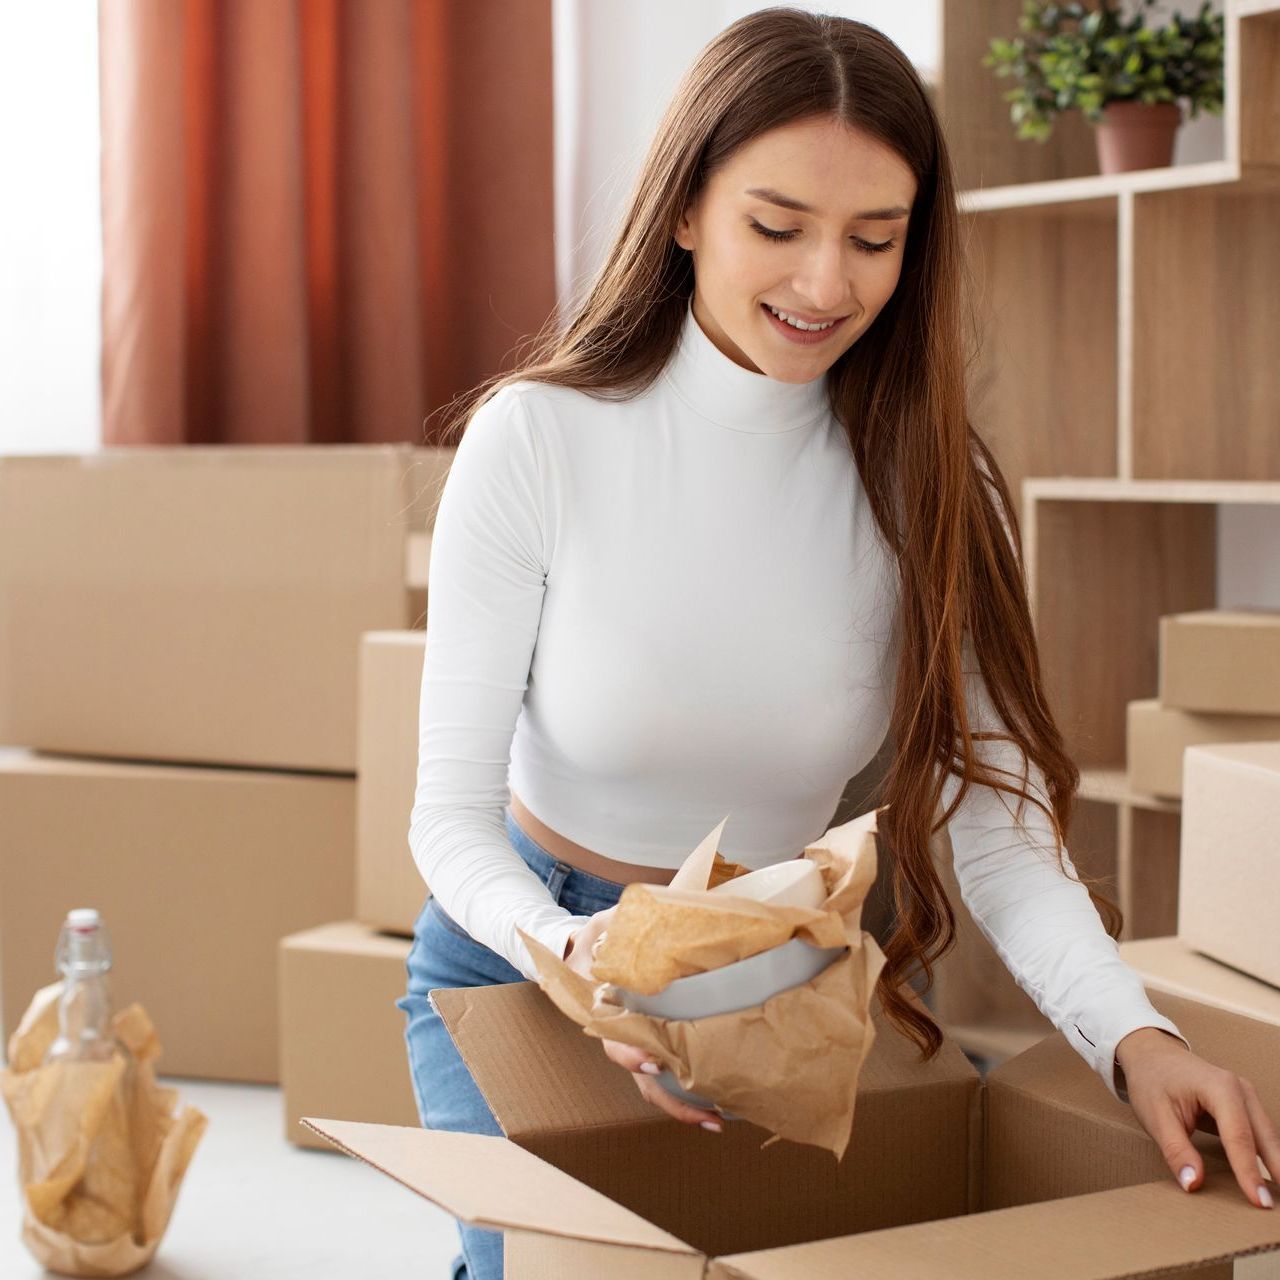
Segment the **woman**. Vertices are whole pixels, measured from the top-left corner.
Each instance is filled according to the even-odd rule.
[[[938,120],[910,61],[879,31],[857,22],[775,7],[732,23],[699,55],[659,127],[614,246],[587,297],[562,334],[545,334],[535,360],[475,392],[453,423],[467,425],[440,500],[434,535],[412,852],[430,888],[408,964],[406,1045],[424,1126],[498,1134],[498,1127],[425,996],[430,989],[537,978],[521,930],[584,971],[625,883],[662,883],[726,812],[723,853],[753,867],[794,856],[824,833],[845,786],[889,735],[896,746],[882,794],[881,848],[892,852],[897,917],[877,990],[887,1016],[931,1057],[942,1035],[898,990],[915,965],[925,970],[952,944],[955,918],[930,860],[930,834],[948,824],[964,902],[1021,985],[1146,1128],[1190,1191],[1204,1170],[1189,1136],[1203,1107],[1215,1118],[1240,1185],[1253,1205],[1267,1205],[1257,1157],[1280,1169],[1280,1137],[1249,1082],[1198,1057],[1118,955],[1119,910],[1079,879],[1063,844],[1078,776],[1046,706],[1026,597],[1015,515],[1001,471],[965,416],[961,245],[950,166]],[[649,1101],[678,1120],[718,1130],[719,1116],[679,1103],[651,1078],[660,1067],[629,1046],[604,1045]],[[501,1234],[465,1227],[454,1275],[489,1280],[501,1274]]]

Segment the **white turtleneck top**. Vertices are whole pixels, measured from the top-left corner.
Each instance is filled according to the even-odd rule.
[[[752,868],[793,857],[825,834],[847,781],[868,764],[888,733],[896,666],[897,566],[876,527],[844,429],[828,408],[824,376],[804,384],[782,382],[739,366],[716,347],[687,307],[679,344],[653,386],[629,401],[602,401],[573,389],[520,380],[503,388],[475,412],[458,446],[439,504],[431,548],[417,784],[408,840],[415,863],[446,913],[530,979],[537,973],[517,927],[560,954],[585,919],[563,910],[509,844],[503,814],[513,789],[543,824],[610,859],[674,869],[727,814],[720,852]],[[1015,824],[1016,798],[974,785],[948,826],[964,905],[1023,989],[1122,1101],[1112,1072],[1115,1047],[1126,1033],[1150,1025],[1186,1040],[1149,1002],[1138,974],[1120,958],[1083,886],[1058,870],[1049,820],[1030,803]],[[974,660],[968,666],[972,727],[1002,730]],[[1021,778],[1024,755],[1009,743],[979,742],[984,758]],[[1033,765],[1029,780],[1044,798],[1044,777]],[[954,800],[959,779],[948,778],[943,803]]]

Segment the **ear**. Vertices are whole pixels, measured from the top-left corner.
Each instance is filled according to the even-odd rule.
[[[690,219],[690,209],[686,208],[679,220],[673,235],[674,240],[681,248],[692,251],[694,247],[694,239]]]

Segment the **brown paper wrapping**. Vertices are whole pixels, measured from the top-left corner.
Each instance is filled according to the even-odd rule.
[[[107,1062],[41,1062],[58,1031],[58,1002],[64,984],[57,982],[38,990],[9,1041],[7,1069],[0,1073],[0,1087],[18,1135],[20,1180],[25,1204],[22,1239],[33,1256],[50,1271],[73,1276],[100,1277],[127,1275],[150,1262],[168,1225],[185,1172],[208,1122],[202,1112],[188,1105],[176,1116],[177,1091],[156,1085],[154,1061],[162,1051],[152,1023],[141,1005],[134,1004],[114,1015],[113,1031],[132,1053],[132,1060],[119,1053]]]
[[[589,1035],[642,1048],[673,1072],[683,1088],[714,1099],[720,1109],[767,1129],[773,1135],[764,1146],[782,1138],[823,1147],[842,1157],[850,1142],[860,1069],[875,1040],[870,1001],[886,958],[873,937],[861,929],[862,905],[876,878],[877,810],[831,830],[801,855],[818,864],[828,895],[818,910],[778,907],[707,893],[719,855],[714,852],[724,821],[697,847],[667,887],[632,883],[625,888],[593,966],[594,982],[585,978],[536,941],[522,934],[537,965],[541,987],[554,1003]],[[798,937],[819,947],[848,946],[847,951],[810,982],[780,993],[752,1009],[693,1020],[662,1019],[628,1011],[610,996],[611,983],[652,995],[674,979],[741,959]]]

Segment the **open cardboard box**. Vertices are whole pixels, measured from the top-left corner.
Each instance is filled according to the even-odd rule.
[[[843,1160],[815,1147],[782,1141],[762,1149],[767,1133],[743,1121],[729,1121],[719,1136],[669,1119],[641,1099],[631,1080],[531,983],[432,992],[432,997],[503,1130],[505,1138],[321,1119],[303,1119],[312,1130],[467,1222],[506,1230],[506,1274],[513,1279],[610,1275],[615,1280],[679,1277],[742,1277],[760,1280],[858,1276],[995,1280],[1051,1275],[1066,1280],[1175,1274],[1231,1280],[1231,1257],[1280,1249],[1280,1216],[1246,1202],[1215,1135],[1197,1132],[1192,1139],[1205,1158],[1206,1182],[1192,1195],[1182,1191],[1130,1107],[1115,1099],[1057,1031],[982,1078],[954,1042],[927,1063],[872,1002],[877,1036],[859,1079],[853,1141]],[[1152,993],[1152,1002],[1218,1063],[1252,1079],[1270,1115],[1280,1117],[1280,1028],[1166,993]]]

